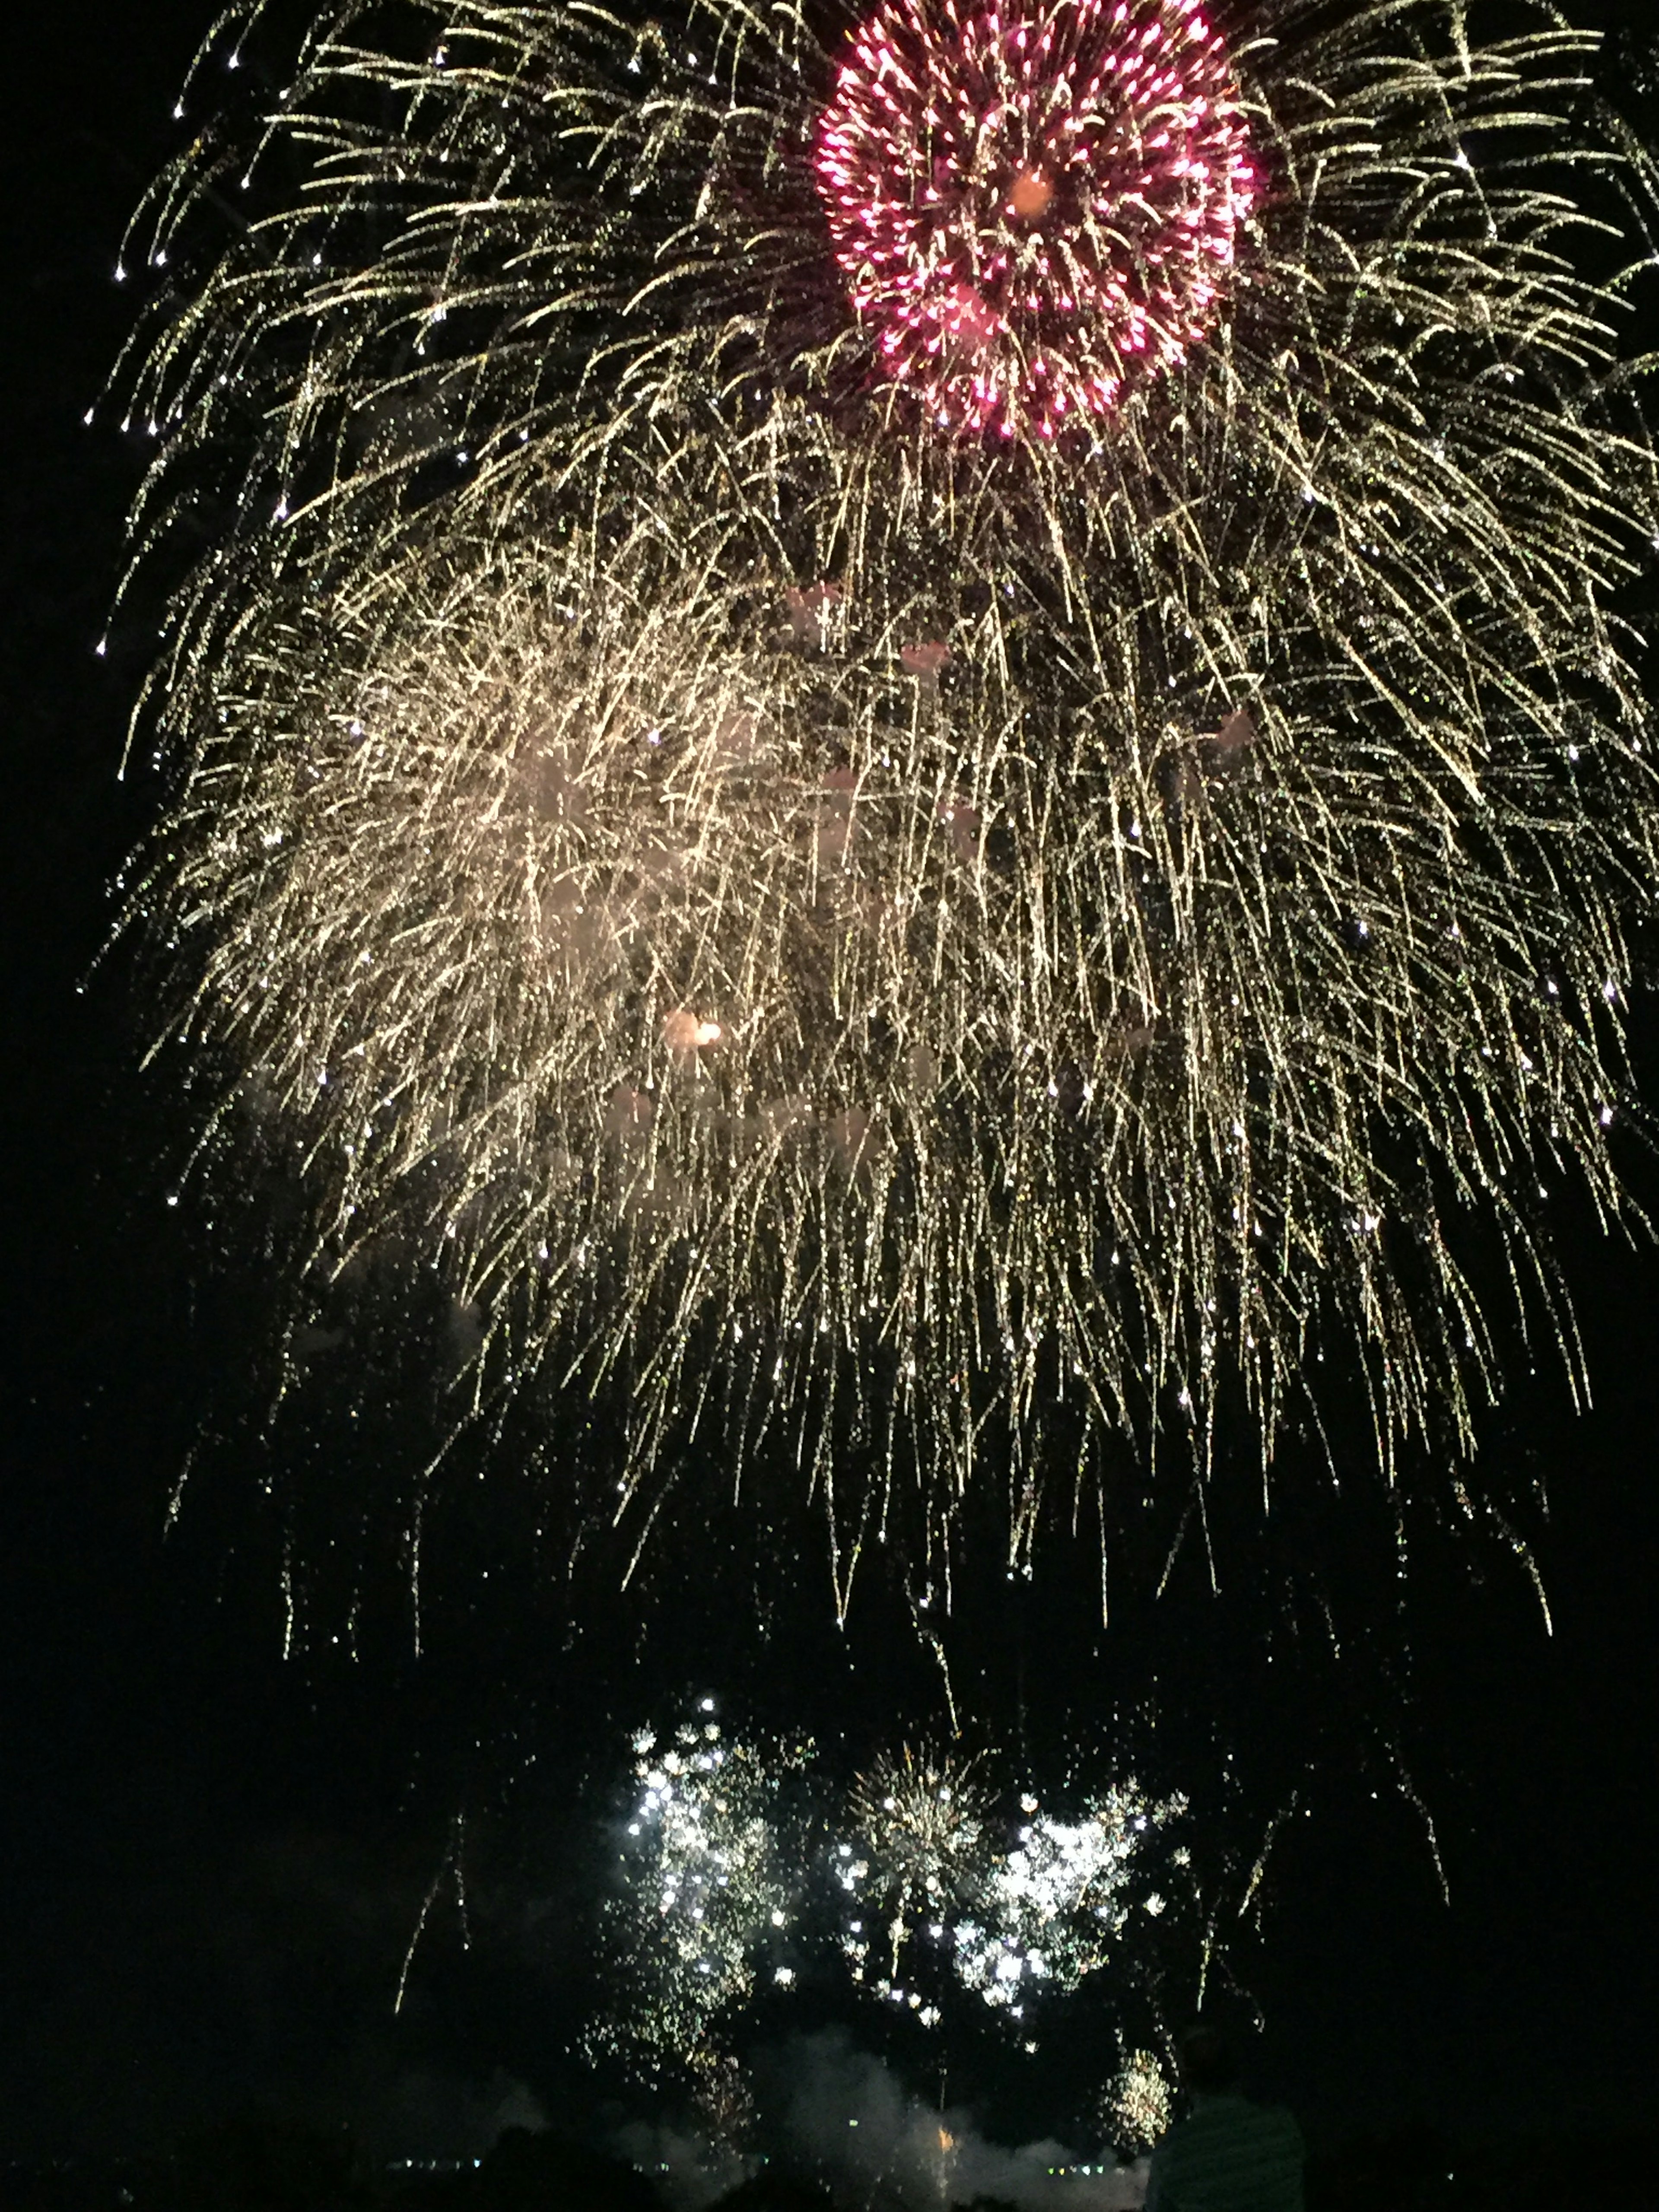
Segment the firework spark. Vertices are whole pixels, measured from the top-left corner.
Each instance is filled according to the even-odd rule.
[[[1274,0],[1210,18],[1159,0],[1053,15],[887,5],[830,51],[798,14],[711,4],[637,34],[599,11],[410,3],[382,49],[352,8],[319,30],[250,171],[251,226],[210,253],[195,246],[222,155],[202,140],[156,199],[160,301],[131,381],[159,452],[136,526],[146,546],[191,507],[222,518],[172,611],[149,704],[175,781],[131,906],[176,963],[172,1023],[221,1071],[226,1156],[243,1109],[289,1133],[313,1202],[308,1287],[391,1249],[436,1263],[458,1316],[447,1358],[482,1401],[535,1374],[630,1401],[597,1495],[651,1516],[686,1437],[720,1425],[738,1461],[780,1438],[830,1504],[839,1594],[874,1528],[946,1553],[977,1464],[1008,1470],[1012,1553],[1029,1555],[1047,1466],[1083,1471],[1173,1436],[1201,1467],[1223,1402],[1249,1407],[1269,1460],[1285,1426],[1322,1420],[1326,1378],[1358,1370],[1384,1464],[1413,1437],[1468,1446],[1499,1355],[1468,1271],[1468,1220],[1496,1230],[1516,1310],[1541,1309],[1575,1359],[1545,1209],[1571,1181],[1615,1213],[1627,933],[1659,876],[1648,714],[1615,603],[1659,536],[1652,449],[1614,338],[1652,201],[1650,169],[1585,85],[1595,43],[1540,9],[1531,33],[1483,49],[1422,0],[1337,9]]]

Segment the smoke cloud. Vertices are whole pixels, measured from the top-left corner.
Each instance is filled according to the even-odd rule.
[[[823,2179],[840,2199],[942,2208],[990,2198],[1026,2212],[1139,2212],[1146,2195],[1146,2162],[1079,2171],[1079,2154],[1048,2137],[1012,2149],[985,2139],[965,2109],[930,2107],[911,2094],[881,2058],[856,2046],[843,2030],[794,2038],[757,2065],[757,2090],[774,2163]],[[635,2124],[616,2137],[617,2150],[647,2172],[679,2212],[697,2212],[759,2166],[715,2149],[692,2136]]]

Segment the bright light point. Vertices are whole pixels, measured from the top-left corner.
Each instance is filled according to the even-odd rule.
[[[691,1054],[711,1047],[720,1042],[723,1034],[721,1025],[717,1022],[699,1017],[689,1010],[680,1007],[665,1017],[662,1026],[664,1042],[671,1051],[681,1054]],[[712,1704],[704,1710],[713,1710]]]

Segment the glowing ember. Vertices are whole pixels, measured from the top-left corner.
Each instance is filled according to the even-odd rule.
[[[662,1024],[664,1040],[671,1051],[679,1054],[689,1054],[710,1047],[721,1040],[722,1030],[717,1022],[701,1018],[689,1009],[680,1008],[670,1012]]]
[[[859,27],[818,130],[815,174],[854,307],[877,327],[879,358],[893,380],[916,392],[938,422],[960,432],[1050,440],[1073,423],[1110,412],[1130,375],[1174,368],[1216,322],[1237,237],[1259,186],[1224,40],[1194,0],[888,0]]]

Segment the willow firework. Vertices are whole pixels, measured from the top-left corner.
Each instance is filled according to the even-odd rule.
[[[152,200],[159,298],[128,381],[159,445],[135,528],[147,552],[181,507],[211,518],[146,698],[174,784],[134,908],[175,951],[174,1019],[308,1163],[319,1283],[396,1241],[446,1270],[477,1390],[623,1388],[632,1408],[607,1486],[646,1512],[699,1421],[752,1459],[768,1430],[829,1498],[841,1590],[866,1534],[903,1522],[937,1555],[984,1460],[1009,1472],[1012,1547],[1030,1546],[1046,1468],[1084,1470],[1174,1433],[1201,1468],[1223,1401],[1249,1407],[1269,1460],[1286,1422],[1318,1421],[1315,1373],[1360,1376],[1384,1465],[1413,1431],[1469,1443],[1496,1345],[1467,1273],[1466,1218],[1496,1231],[1515,1299],[1571,1329],[1540,1224],[1548,1192],[1571,1177],[1619,1209],[1606,1133],[1620,1104],[1627,928],[1649,908],[1658,817],[1633,639],[1617,611],[1659,528],[1653,456],[1619,332],[1648,240],[1651,168],[1594,94],[1595,41],[1546,11],[1488,46],[1431,4],[884,1],[864,23],[715,0],[641,29],[590,5],[409,4],[331,15],[254,141],[204,133]],[[248,224],[208,244],[222,188],[246,183]]]

